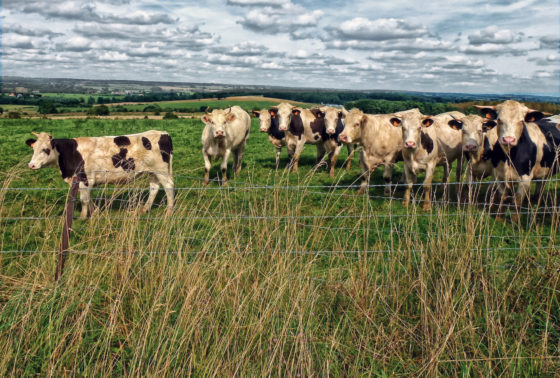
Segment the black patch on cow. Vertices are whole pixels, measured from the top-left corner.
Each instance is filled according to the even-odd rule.
[[[128,152],[128,150],[123,148],[121,148],[119,153],[117,154],[112,156],[112,162],[115,168],[117,168],[122,167],[124,171],[128,171],[126,172],[133,171],[135,168],[135,163],[133,158],[131,158],[127,159],[126,156]]]
[[[77,141],[74,139],[51,139],[51,147],[57,150],[59,155],[58,158],[59,167],[63,179],[70,178],[76,175],[80,181],[84,182],[86,186],[88,185],[87,176],[84,167],[84,161],[81,155],[77,149],[78,145]]]
[[[128,146],[131,144],[130,139],[126,136],[119,136],[114,138],[114,142],[117,146],[122,147]]]
[[[285,132],[280,130],[279,129],[279,124],[278,117],[271,117],[271,122],[269,130],[268,129],[268,134],[273,138],[277,140],[281,140],[285,138]]]
[[[29,146],[32,147],[32,145],[37,141],[34,139],[27,139],[25,143]]]
[[[471,158],[471,154],[469,152],[463,151],[463,158],[468,162],[469,162]]]
[[[424,149],[429,153],[431,153],[434,147],[434,143],[431,137],[427,134],[421,131],[420,140],[421,138],[421,144]]]
[[[543,147],[543,157],[541,163],[542,166],[546,167],[553,168],[553,173],[557,173],[559,169],[560,137],[560,131],[557,126],[557,123],[545,118],[545,119],[540,120],[536,123],[540,130],[544,135],[547,143]]]
[[[41,150],[47,155],[50,155],[51,150],[47,148],[45,148]]]
[[[149,139],[145,137],[141,137],[142,143],[145,149],[150,150],[152,149],[152,147],[151,143]]]
[[[342,117],[339,113],[339,117],[337,122],[337,126],[335,130],[335,133],[331,135],[330,136],[331,139],[335,139],[338,143],[338,145],[339,145],[343,144],[338,139],[339,135],[342,133],[345,127],[343,122],[342,121]]]
[[[292,114],[291,119],[289,126],[289,129],[290,133],[296,136],[301,140],[301,138],[304,133],[304,127],[302,119],[300,113],[296,114]]]
[[[491,159],[493,167],[497,167],[500,162],[505,162],[512,165],[520,176],[529,174],[535,165],[537,157],[537,146],[530,137],[526,126],[524,123],[522,133],[517,145],[510,148],[509,158],[503,149],[498,139],[493,148],[491,155]]]
[[[310,124],[311,129],[314,134],[319,134],[314,136],[315,140],[319,140],[319,136],[323,141],[329,140],[329,136],[326,131],[325,118],[323,117],[317,117],[316,115],[316,117]],[[316,113],[319,114],[321,113]]]
[[[163,134],[158,141],[158,145],[162,156],[162,160],[167,163],[171,162],[170,161],[170,156],[172,155],[173,151],[172,141],[169,135],[167,134]]]
[[[486,135],[484,135],[483,148],[482,160],[485,161],[487,161],[491,159],[492,157],[492,152],[493,150],[489,140]]]

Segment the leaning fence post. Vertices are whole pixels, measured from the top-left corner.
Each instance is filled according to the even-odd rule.
[[[66,202],[65,220],[63,225],[61,243],[60,250],[58,254],[58,258],[55,276],[55,282],[59,279],[63,273],[66,257],[68,252],[69,240],[76,200],[77,193],[79,186],[79,179],[77,176],[73,176],[72,182],[70,190],[69,195]]]

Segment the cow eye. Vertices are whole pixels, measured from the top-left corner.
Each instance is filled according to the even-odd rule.
[[[361,125],[359,123],[355,123],[354,126],[354,127],[358,127]]]

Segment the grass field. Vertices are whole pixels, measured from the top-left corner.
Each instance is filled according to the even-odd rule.
[[[313,171],[314,147],[306,147],[298,174],[274,170],[274,150],[254,119],[242,173],[224,190],[213,181],[208,188],[200,188],[203,171],[200,138],[203,126],[199,120],[2,120],[0,208],[0,304],[0,376],[9,375],[307,375],[554,375],[560,373],[560,250],[557,239],[558,213],[544,215],[528,207],[518,224],[506,216],[504,222],[494,219],[487,206],[460,206],[439,202],[430,213],[421,212],[418,203],[407,209],[400,206],[401,188],[388,200],[380,187],[371,188],[368,196],[356,194],[355,189],[334,189],[323,186],[355,184],[360,171],[356,159],[349,173],[339,168],[334,182],[324,169]],[[151,129],[169,131],[173,139],[177,206],[172,216],[165,217],[165,199],[161,192],[151,213],[140,217],[136,211],[139,200],[147,196],[145,179],[125,186],[101,188],[93,193],[100,210],[90,219],[74,221],[66,270],[61,282],[53,282],[57,250],[60,243],[63,209],[68,187],[52,167],[33,172],[26,168],[32,152],[24,143],[32,131],[49,131],[56,137],[118,135]],[[557,182],[549,183],[548,205],[556,204]],[[375,173],[372,183],[382,183],[381,172]],[[400,165],[393,175],[397,182],[402,172]],[[210,175],[218,176],[217,162]]]

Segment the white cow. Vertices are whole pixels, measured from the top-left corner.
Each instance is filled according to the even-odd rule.
[[[220,109],[216,109],[209,113],[205,114],[201,118],[205,125],[202,135],[202,150],[205,166],[205,171],[203,185],[209,184],[209,174],[211,167],[211,157],[216,161],[221,157],[222,185],[227,186],[227,165],[230,154],[233,153],[233,168],[236,175],[241,171],[241,166],[247,139],[248,140],[251,122],[250,115],[237,105],[224,110]]]

